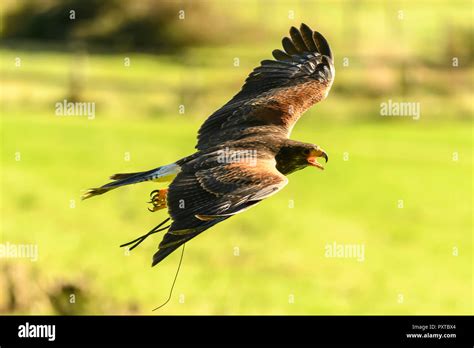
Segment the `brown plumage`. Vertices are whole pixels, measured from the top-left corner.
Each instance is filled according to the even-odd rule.
[[[322,35],[302,23],[300,29],[290,28],[290,38],[284,38],[282,42],[284,50],[273,50],[274,60],[264,60],[248,77],[240,92],[207,119],[198,131],[197,152],[172,164],[140,173],[118,174],[111,177],[114,181],[99,188],[89,190],[83,195],[84,199],[107,192],[121,186],[150,180],[161,181],[172,179],[168,191],[152,191],[153,212],[167,205],[169,218],[145,235],[123,246],[133,245],[130,249],[136,248],[148,235],[164,230],[168,230],[153,257],[154,266],[177,248],[207,229],[224,220],[251,207],[282,189],[288,182],[286,175],[309,166],[324,168],[316,160],[319,156],[328,159],[326,153],[318,146],[288,139],[294,124],[307,109],[327,96],[334,79],[333,57],[328,44]],[[170,225],[162,227],[170,219]]]

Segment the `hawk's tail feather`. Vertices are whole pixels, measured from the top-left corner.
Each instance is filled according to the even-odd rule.
[[[137,183],[149,180],[148,175],[152,172],[156,171],[158,169],[154,169],[150,171],[124,174],[116,174],[111,176],[111,179],[115,181],[106,184],[98,188],[92,188],[87,190],[81,197],[82,201],[91,197],[103,194],[111,190],[121,186]]]
[[[102,186],[98,188],[92,188],[86,191],[81,197],[83,200],[97,195],[100,195],[118,187],[126,185],[134,184],[142,182],[155,180],[162,181],[168,180],[178,173],[182,168],[178,165],[174,163],[172,164],[163,166],[147,171],[132,173],[123,173],[115,174],[110,177],[113,181]]]
[[[112,188],[106,188],[100,187],[102,188],[94,188],[88,189],[83,195],[82,193],[81,199],[84,200],[97,195],[100,195],[109,191]]]
[[[138,174],[142,174],[144,172],[135,172],[133,173],[120,173],[114,174],[111,176],[110,177],[111,180],[121,180],[126,179]]]

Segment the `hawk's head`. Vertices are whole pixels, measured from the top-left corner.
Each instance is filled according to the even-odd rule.
[[[281,173],[286,175],[309,166],[316,167],[320,169],[325,169],[316,159],[320,157],[324,158],[327,163],[328,157],[325,151],[318,146],[313,144],[291,141],[282,146],[276,157],[277,164],[276,167]]]

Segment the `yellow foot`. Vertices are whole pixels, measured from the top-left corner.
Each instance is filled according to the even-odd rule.
[[[148,208],[149,211],[154,212],[163,209],[167,207],[167,197],[168,189],[163,189],[159,190],[155,190],[150,193],[151,201],[147,203],[151,203],[153,206],[152,208]]]

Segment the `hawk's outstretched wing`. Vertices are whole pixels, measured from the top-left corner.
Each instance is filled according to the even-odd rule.
[[[294,26],[290,30],[291,39],[286,36],[282,41],[284,50],[273,50],[274,60],[265,60],[248,76],[241,91],[226,104],[210,116],[200,128],[196,148],[202,150],[226,141],[239,139],[257,133],[276,134],[288,137],[294,125],[302,113],[315,103],[325,98],[330,90],[335,75],[332,53],[326,40],[320,33],[313,31],[303,23],[298,31]]]
[[[277,192],[287,184],[288,179],[276,169],[274,158],[261,158],[254,163],[241,162],[235,163],[222,163],[219,159],[218,151],[205,156],[201,156],[183,165],[182,170],[170,185],[167,198],[168,210],[173,221],[159,246],[159,249],[153,257],[153,265],[157,264],[182,244],[188,241],[207,229],[231,216],[243,211]]]

